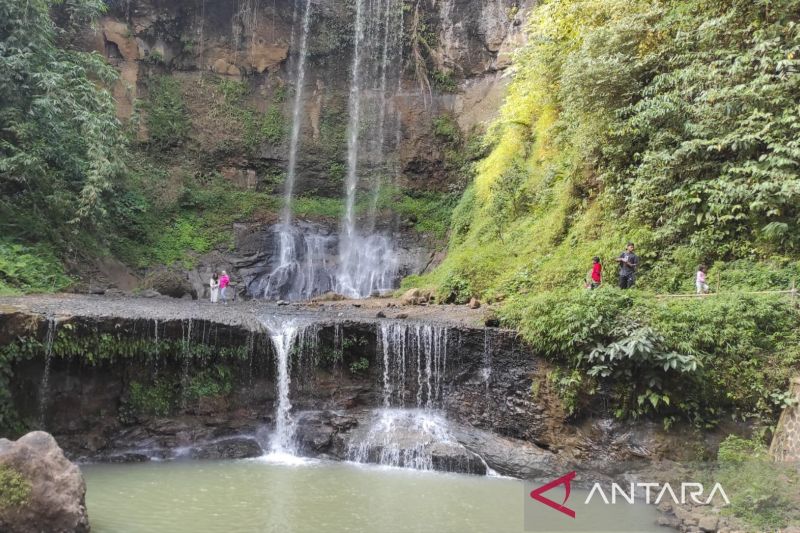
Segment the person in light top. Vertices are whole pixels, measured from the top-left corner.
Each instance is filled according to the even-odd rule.
[[[707,268],[705,264],[700,264],[697,270],[696,275],[696,290],[697,294],[708,294],[709,290],[709,287],[706,281],[707,272]]]
[[[211,303],[216,303],[218,302],[220,282],[218,272],[214,272],[210,280],[210,299]]]

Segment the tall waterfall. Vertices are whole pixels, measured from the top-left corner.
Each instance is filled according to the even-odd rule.
[[[280,224],[275,227],[278,243],[278,263],[268,278],[263,292],[264,298],[275,299],[282,297],[281,291],[289,284],[290,288],[290,296],[295,295],[295,299],[311,296],[314,278],[312,262],[310,267],[302,268],[298,259],[295,236],[291,226],[292,216],[292,204],[294,192],[302,117],[303,97],[311,13],[311,0],[306,0],[302,23],[298,55],[296,59],[295,80],[295,90],[292,111],[292,124],[289,149],[289,159],[285,184],[283,205]],[[313,254],[305,253],[306,263],[314,260]],[[291,35],[294,43],[294,28]]]
[[[292,205],[299,153],[303,105],[303,95],[310,28],[311,0],[305,0],[300,38],[296,38],[293,30],[291,44],[300,43],[294,71],[295,90],[284,206],[280,221],[274,229],[276,253],[271,261],[271,271],[250,286],[250,293],[269,299],[302,300],[331,290],[352,298],[361,298],[393,290],[397,281],[398,259],[390,236],[375,231],[381,186],[395,176],[386,154],[399,143],[398,120],[392,97],[400,90],[403,40],[403,0],[355,0],[354,42],[348,102],[346,186],[344,192],[345,208],[338,235],[330,234],[309,224],[292,224]]]
[[[390,237],[374,233],[375,219],[380,188],[386,172],[384,155],[386,141],[387,91],[393,79],[400,79],[402,40],[403,0],[382,0],[376,1],[356,0],[354,43],[349,95],[349,118],[347,132],[347,172],[345,190],[346,200],[339,245],[339,266],[336,279],[336,291],[350,297],[365,297],[374,292],[384,292],[393,288],[397,272],[397,260]],[[369,181],[370,203],[365,231],[359,231],[356,209],[360,175],[365,168],[372,175]]]

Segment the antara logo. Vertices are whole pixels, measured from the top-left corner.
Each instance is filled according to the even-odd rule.
[[[629,504],[637,503],[637,493],[644,493],[644,504],[658,504],[666,497],[670,499],[676,504],[685,504],[689,501],[699,505],[707,505],[711,503],[715,496],[719,496],[726,506],[730,504],[729,498],[720,484],[716,482],[707,497],[702,483],[688,482],[681,483],[677,494],[669,483],[662,484],[653,482],[641,483],[631,482],[627,492],[623,487],[616,483],[612,483],[609,490],[604,491],[600,483],[594,483],[584,503],[586,506],[597,496],[605,505],[616,504],[618,496]],[[573,471],[559,478],[533,490],[530,494],[531,498],[552,508],[572,518],[576,518],[576,512],[565,505],[570,496],[571,490],[571,482],[576,476],[577,472]],[[560,485],[564,485],[565,496],[561,504],[542,495]]]
[[[573,471],[530,492],[530,497],[574,519],[576,515],[574,510],[568,508],[564,505],[569,498],[571,489],[570,483],[577,473]],[[565,496],[563,502],[560,504],[542,495],[543,493],[563,484],[565,487]]]

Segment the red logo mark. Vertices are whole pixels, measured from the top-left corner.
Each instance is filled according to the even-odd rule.
[[[575,519],[576,512],[564,506],[570,495],[570,481],[575,478],[577,472],[573,471],[534,490],[529,494],[533,499]],[[544,493],[562,484],[565,486],[565,496],[564,501],[560,504],[542,495]]]

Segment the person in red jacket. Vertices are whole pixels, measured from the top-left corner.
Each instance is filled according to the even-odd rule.
[[[593,259],[592,269],[590,274],[589,289],[595,289],[601,286],[602,280],[602,265],[599,257],[595,256]]]

